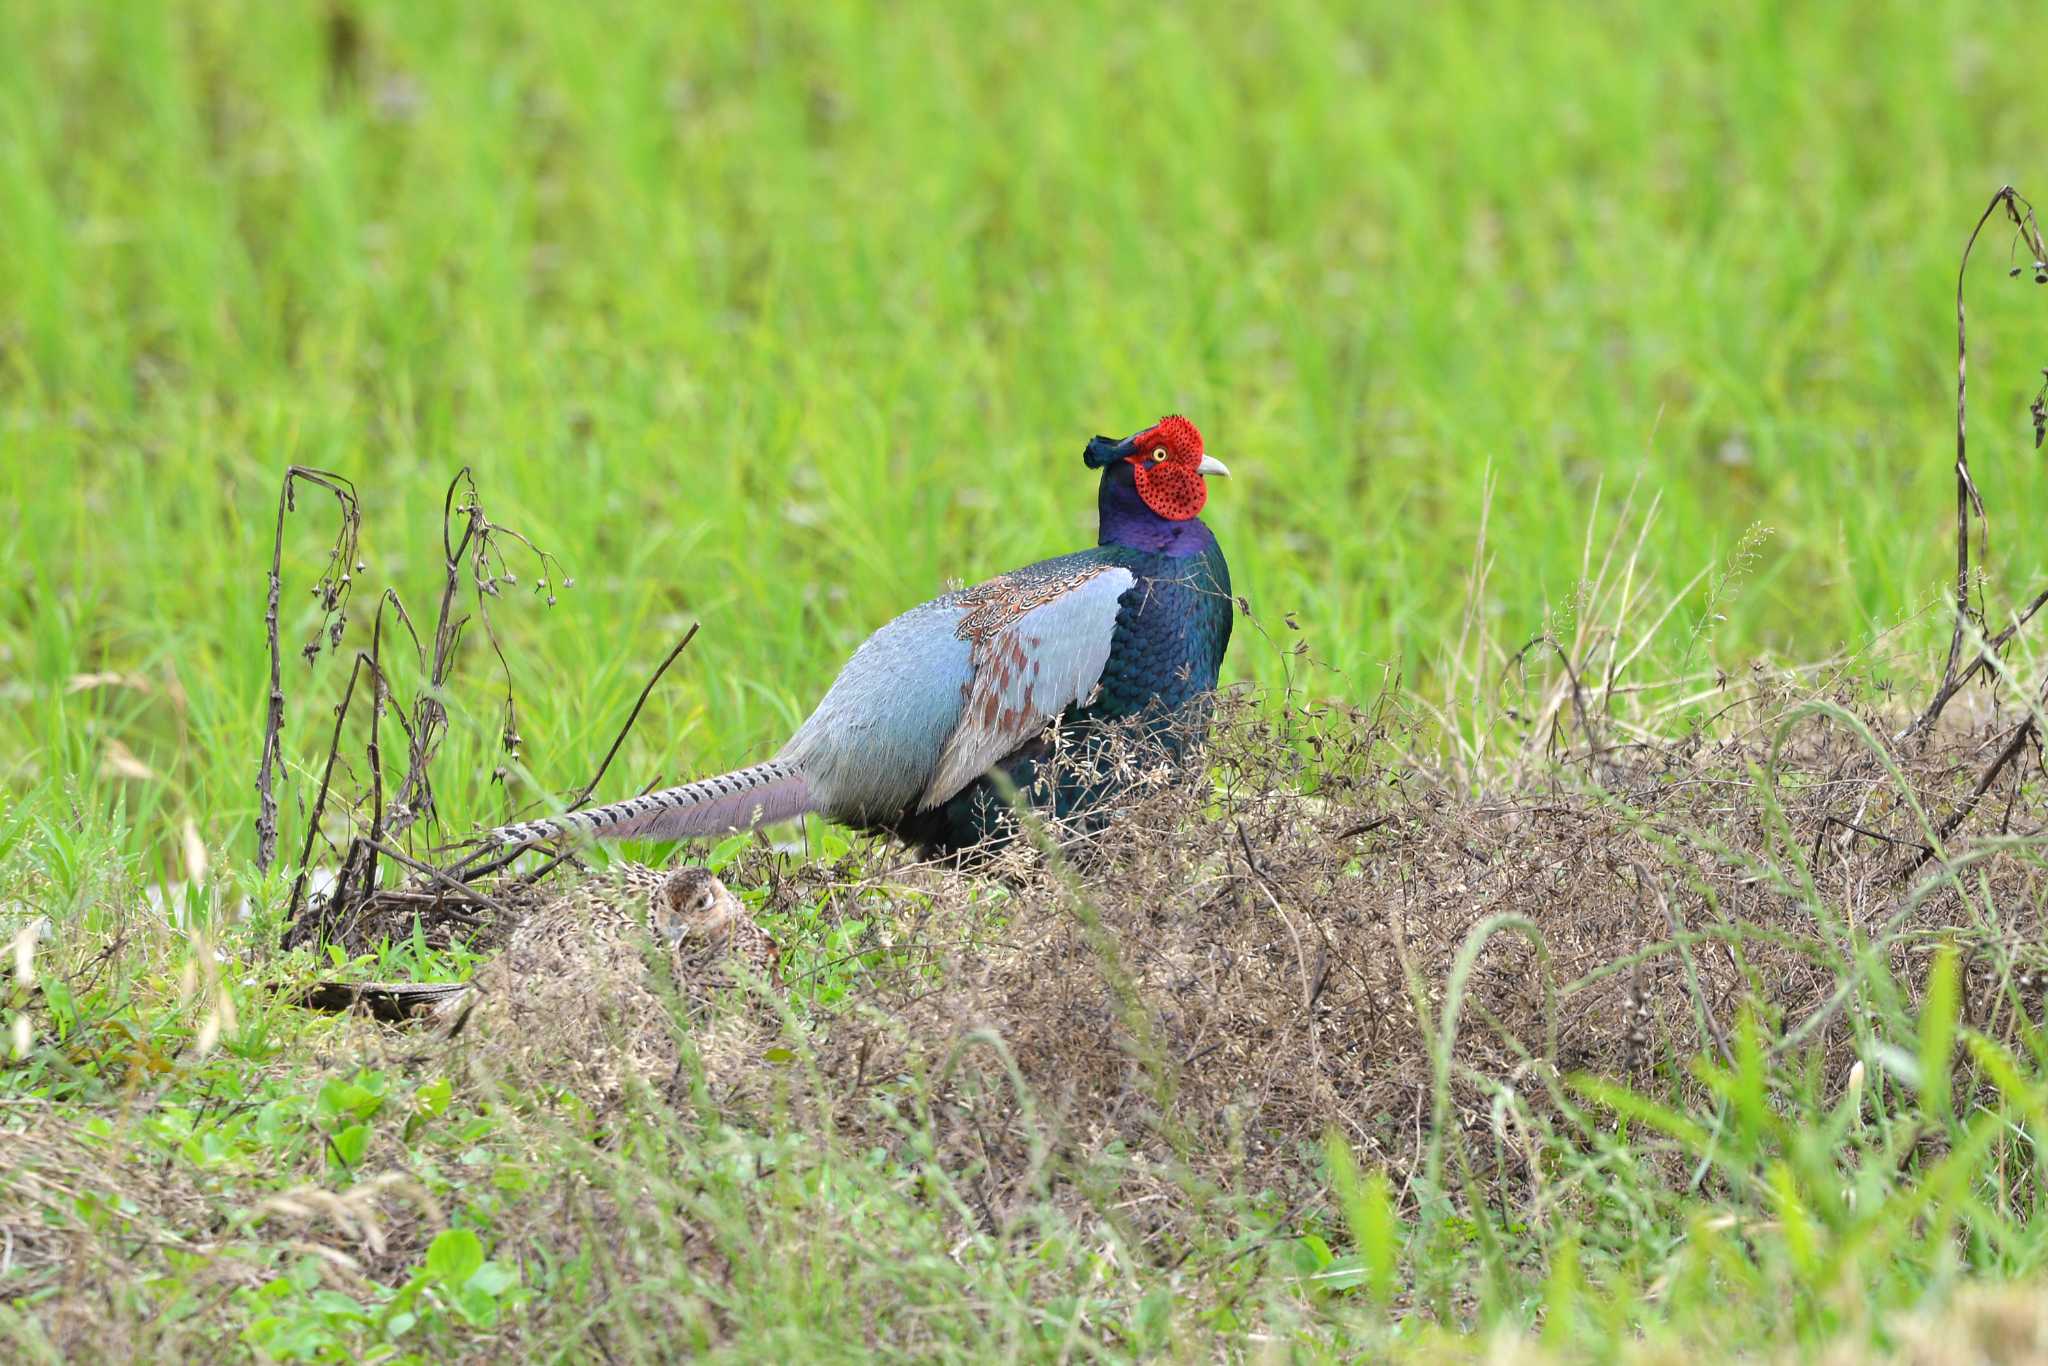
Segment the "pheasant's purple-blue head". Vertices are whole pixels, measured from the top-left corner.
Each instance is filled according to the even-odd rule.
[[[1145,508],[1157,517],[1173,523],[1194,519],[1205,506],[1207,495],[1206,475],[1229,475],[1224,463],[1204,454],[1202,437],[1192,421],[1174,414],[1147,429],[1121,441],[1102,436],[1093,438],[1083,454],[1087,466],[1103,470],[1105,488],[1113,484],[1132,488]]]

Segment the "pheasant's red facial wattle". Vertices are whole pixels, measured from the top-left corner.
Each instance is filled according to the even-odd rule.
[[[1205,479],[1194,470],[1178,465],[1170,459],[1151,464],[1142,457],[1135,457],[1137,490],[1148,509],[1166,520],[1186,520],[1197,516],[1205,506],[1207,493]]]
[[[1146,506],[1161,518],[1177,521],[1195,518],[1206,504],[1207,484],[1200,470],[1203,457],[1202,438],[1192,422],[1181,416],[1170,416],[1133,440],[1137,450],[1126,458],[1134,467],[1136,489]]]

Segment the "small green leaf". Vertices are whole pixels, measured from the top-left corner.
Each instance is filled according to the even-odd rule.
[[[1363,1258],[1355,1255],[1334,1259],[1325,1269],[1314,1274],[1311,1279],[1320,1288],[1332,1291],[1346,1291],[1368,1283],[1370,1274]]]
[[[721,872],[752,842],[753,836],[749,834],[738,834],[727,837],[714,846],[704,861],[704,866],[714,873]]]
[[[358,1123],[341,1130],[332,1136],[333,1151],[331,1155],[336,1161],[350,1169],[360,1164],[367,1151],[371,1134],[370,1125]]]
[[[38,979],[57,1037],[61,1041],[69,1038],[77,1022],[78,1014],[74,999],[68,983],[61,978],[39,974]]]
[[[451,1288],[462,1286],[479,1270],[485,1259],[480,1241],[474,1232],[465,1228],[450,1228],[437,1235],[429,1247],[425,1265],[428,1276]]]
[[[345,1082],[335,1078],[321,1087],[316,1104],[317,1112],[324,1117],[352,1117],[358,1119],[368,1119],[381,1108],[383,1096],[355,1082]]]
[[[1793,1169],[1783,1160],[1771,1163],[1767,1176],[1785,1246],[1795,1268],[1802,1277],[1811,1277],[1818,1267],[1820,1233],[1800,1194]]]
[[[419,1088],[415,1095],[414,1106],[416,1112],[428,1119],[437,1118],[447,1110],[452,1094],[452,1083],[445,1075]]]
[[[495,1321],[499,1309],[496,1300],[490,1295],[466,1287],[456,1292],[454,1302],[458,1310],[467,1321],[478,1327],[490,1327]]]
[[[1310,1278],[1327,1268],[1334,1260],[1334,1255],[1322,1238],[1312,1234],[1290,1239],[1275,1246],[1273,1256],[1276,1269],[1304,1278]]]
[[[1745,1003],[1738,1016],[1733,1049],[1736,1063],[1729,1096],[1735,1115],[1740,1122],[1736,1130],[1754,1145],[1761,1145],[1776,1127],[1768,1103],[1767,1059],[1762,1024],[1753,1008]]]
[[[1937,1121],[1946,1119],[1951,1109],[1951,1060],[1955,1039],[1960,997],[1960,987],[1957,955],[1953,946],[1944,946],[1935,957],[1921,1009],[1917,1056],[1921,1082],[1921,1101],[1926,1114]]]
[[[495,1297],[519,1281],[518,1273],[508,1266],[492,1261],[487,1261],[466,1281],[467,1288]]]
[[[448,1078],[443,1076],[419,1088],[414,1097],[411,1111],[404,1124],[404,1138],[409,1142],[425,1124],[441,1116],[448,1108],[452,1094],[452,1086]]]
[[[1383,1171],[1374,1171],[1369,1178],[1361,1179],[1352,1151],[1342,1135],[1332,1130],[1325,1143],[1332,1182],[1363,1271],[1362,1280],[1376,1300],[1387,1301],[1393,1293],[1400,1247],[1400,1240],[1389,1181]],[[1352,1281],[1332,1288],[1347,1288],[1360,1282]]]
[[[313,1292],[309,1298],[312,1305],[326,1315],[353,1318],[362,1318],[362,1306],[354,1299],[337,1291],[322,1289]]]
[[[1569,1343],[1582,1289],[1579,1242],[1575,1231],[1567,1230],[1553,1255],[1544,1291],[1545,1312],[1544,1317],[1543,1342],[1554,1350]]]

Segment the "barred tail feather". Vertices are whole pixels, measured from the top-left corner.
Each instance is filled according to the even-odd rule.
[[[473,991],[470,983],[348,982],[320,981],[300,995],[296,1003],[305,1008],[329,1012],[366,1011],[375,1018],[388,1021],[401,1021],[420,1018],[450,1018],[457,1006],[465,1004]]]
[[[500,846],[520,846],[578,834],[605,839],[625,838],[672,839],[721,834],[798,817],[813,809],[806,778],[796,765],[784,760],[773,760],[737,771],[557,818],[503,827],[489,835]]]

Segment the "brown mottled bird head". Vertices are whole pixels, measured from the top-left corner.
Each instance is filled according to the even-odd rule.
[[[745,917],[744,907],[716,875],[701,867],[682,867],[673,872],[658,886],[652,901],[654,927],[671,947],[678,947],[686,940],[721,940],[727,936],[735,919]]]
[[[739,957],[764,976],[775,979],[779,949],[771,937],[751,920],[742,902],[716,876],[700,866],[676,868],[659,886],[651,899],[652,926],[672,951],[711,958]]]

